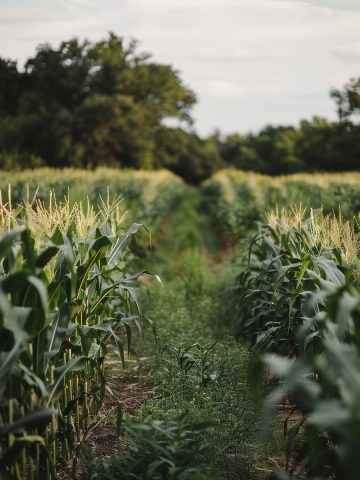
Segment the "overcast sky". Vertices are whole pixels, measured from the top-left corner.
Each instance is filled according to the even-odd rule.
[[[57,46],[60,41],[76,36],[93,40],[103,38],[110,30],[121,36],[130,36],[140,40],[142,50],[152,53],[156,61],[172,64],[181,74],[182,80],[198,94],[198,103],[194,110],[197,130],[204,135],[216,128],[226,132],[258,130],[266,124],[295,124],[302,118],[308,118],[315,114],[335,119],[335,107],[328,95],[330,87],[341,87],[349,78],[360,75],[360,0],[15,0],[0,0],[0,56],[15,59],[22,65],[27,57],[33,55],[38,44],[45,41]]]

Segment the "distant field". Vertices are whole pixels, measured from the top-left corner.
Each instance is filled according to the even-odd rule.
[[[77,201],[89,202],[95,205],[100,202],[100,197],[104,199],[108,197],[112,199],[116,196],[124,199],[123,204],[124,211],[128,210],[131,217],[136,218],[138,222],[144,222],[154,227],[159,219],[183,188],[183,181],[177,176],[166,170],[152,171],[141,171],[100,168],[94,171],[83,170],[70,168],[66,169],[55,169],[43,168],[35,170],[26,170],[19,172],[0,172],[0,187],[2,194],[2,202],[7,203],[10,184],[12,207],[24,200],[30,201],[34,196],[48,204],[50,197],[50,191],[54,192],[58,202],[67,197],[71,205]]]
[[[237,235],[242,231],[254,226],[254,222],[264,219],[264,213],[277,207],[298,206],[315,209],[322,209],[323,213],[338,212],[340,207],[343,218],[349,219],[360,211],[360,172],[353,172],[334,174],[327,173],[321,174],[296,174],[276,177],[272,177],[250,172],[243,172],[229,169],[220,171],[203,184],[203,192],[208,201],[209,208],[220,229],[229,234]]]

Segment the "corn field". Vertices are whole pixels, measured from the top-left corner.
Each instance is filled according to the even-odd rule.
[[[137,172],[102,169],[95,171],[41,169],[0,175],[0,479],[55,479],[67,472],[69,478],[115,479],[184,479],[291,478],[351,480],[358,479],[360,442],[360,175],[356,173],[337,175],[293,175],[275,178],[235,171],[221,171],[198,188],[188,187],[171,172]],[[111,389],[106,368],[108,357],[115,355],[125,366],[132,346],[145,332],[146,358],[138,352],[132,374],[151,383],[151,397],[130,416],[123,413],[123,399],[116,399],[109,420],[122,442],[115,456],[98,459],[88,443],[99,423],[99,414]],[[269,455],[266,435],[274,437],[280,423],[284,443]],[[157,269],[162,270],[169,286],[162,287]],[[145,286],[144,277],[156,280]]]

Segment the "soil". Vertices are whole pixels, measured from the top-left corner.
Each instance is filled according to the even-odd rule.
[[[135,415],[145,403],[155,397],[155,389],[150,382],[150,377],[146,375],[132,376],[128,377],[122,373],[116,376],[110,372],[107,383],[108,389],[105,396],[104,403],[96,418],[91,420],[96,423],[91,430],[85,443],[91,450],[95,456],[104,460],[117,452],[119,448],[118,436],[115,427],[111,421],[111,417],[114,416],[119,404],[120,404],[122,413]],[[57,478],[63,480],[71,480],[81,478],[81,474],[84,468],[84,458],[80,453],[76,459],[71,460],[64,466],[63,470],[58,473]],[[75,476],[73,475],[74,465],[76,461]],[[114,370],[121,370],[117,364]],[[110,363],[109,367],[113,367]]]

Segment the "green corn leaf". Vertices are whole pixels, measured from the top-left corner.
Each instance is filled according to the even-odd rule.
[[[52,417],[57,415],[57,411],[53,408],[43,408],[38,410],[37,410],[15,420],[11,423],[8,423],[0,426],[0,438],[6,436],[11,433],[28,429],[36,428],[40,428],[50,423]]]

